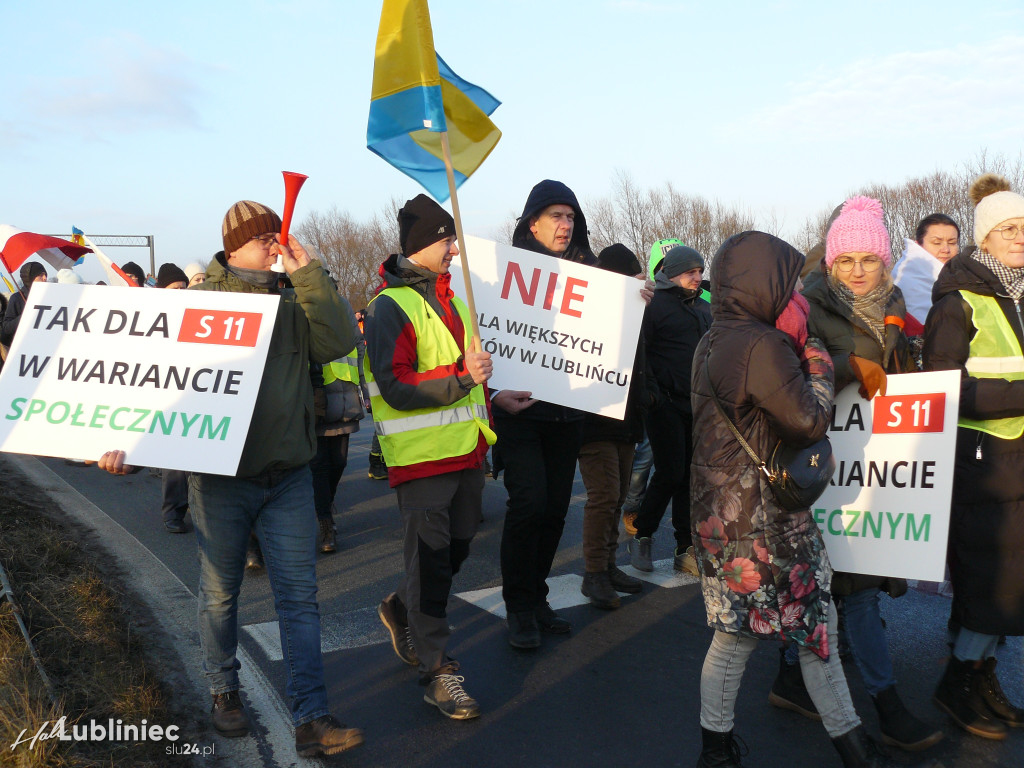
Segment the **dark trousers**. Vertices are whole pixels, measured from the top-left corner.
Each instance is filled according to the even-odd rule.
[[[631,475],[635,444],[607,441],[585,443],[582,447],[579,456],[580,473],[587,490],[587,500],[584,508],[583,527],[583,550],[585,571],[592,573],[606,570],[615,564],[618,546],[619,522],[622,506],[627,495]]]
[[[469,545],[477,530],[481,513],[484,476],[481,467],[407,481],[395,487],[403,522],[405,574],[396,593],[404,606],[420,662],[420,672],[426,675],[436,672],[447,660],[446,650],[450,632],[446,610],[454,576],[469,553]]]
[[[690,520],[690,464],[692,452],[692,417],[670,402],[666,402],[648,412],[645,423],[653,454],[654,474],[635,521],[638,538],[652,537],[659,527],[669,502],[672,501],[672,521],[677,545],[681,553],[692,544]]]
[[[504,601],[508,612],[526,612],[545,604],[548,591],[546,580],[559,544],[572,491],[576,463],[583,437],[583,421],[555,422],[529,419],[519,416],[495,419],[495,428],[498,438],[497,449],[504,467],[504,484],[509,496],[501,544],[501,563]]]
[[[313,482],[314,500],[317,518],[331,518],[331,506],[335,498],[336,490],[346,466],[349,444],[349,434],[317,436],[317,452],[310,464]]]
[[[188,508],[188,472],[178,470],[162,469],[162,515],[164,523],[183,521]]]

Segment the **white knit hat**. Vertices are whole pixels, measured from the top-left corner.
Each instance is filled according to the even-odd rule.
[[[190,282],[197,275],[201,274],[205,275],[205,270],[198,262],[192,262],[185,267],[184,271]]]
[[[58,270],[57,277],[57,282],[64,284],[84,284],[84,282],[80,275],[79,275],[71,269],[66,269]]]
[[[1010,184],[1005,178],[988,172],[979,177],[972,184],[969,190],[969,196],[976,206],[975,212],[974,241],[979,247],[992,230],[1002,223],[1013,218],[1024,218],[1024,196],[1010,190]]]

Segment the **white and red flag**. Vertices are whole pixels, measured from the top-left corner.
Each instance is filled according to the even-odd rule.
[[[58,270],[75,266],[83,255],[91,251],[88,247],[77,245],[64,239],[19,230],[9,225],[0,225],[0,259],[9,273],[13,274],[27,260],[35,254]]]

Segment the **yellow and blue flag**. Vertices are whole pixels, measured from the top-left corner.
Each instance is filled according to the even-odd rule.
[[[500,139],[501,133],[488,117],[501,104],[491,94],[457,76],[435,51],[426,0],[384,0],[377,39],[366,147],[418,182],[436,199],[443,202],[450,196],[439,134],[448,131],[456,188],[479,167]]]

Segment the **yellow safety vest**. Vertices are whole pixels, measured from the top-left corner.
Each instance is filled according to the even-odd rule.
[[[354,347],[348,354],[331,362],[323,367],[323,375],[324,385],[328,385],[335,380],[340,380],[359,385],[358,358],[357,349]]]
[[[982,296],[961,289],[960,294],[973,310],[972,320],[977,331],[970,343],[969,354],[965,367],[969,375],[976,378],[1000,378],[1013,381],[1024,379],[1024,355],[1014,332],[994,297]],[[958,421],[959,426],[984,432],[1002,439],[1015,439],[1024,434],[1024,416],[984,420],[974,420],[961,416]]]
[[[368,354],[364,359],[364,375],[370,396],[375,429],[387,466],[406,466],[465,455],[475,450],[482,432],[488,445],[496,443],[496,436],[489,426],[483,385],[474,386],[464,397],[448,406],[424,408],[404,411],[393,408],[382,397],[373,377]],[[422,372],[457,362],[462,353],[447,327],[426,300],[411,287],[387,288],[378,295],[386,295],[396,302],[412,323],[417,337],[417,371]],[[469,349],[471,324],[466,306],[456,297],[452,297],[452,303],[461,318],[464,330],[464,347]]]

